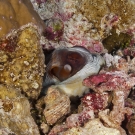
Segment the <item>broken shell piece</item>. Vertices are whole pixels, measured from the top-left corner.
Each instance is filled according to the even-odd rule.
[[[34,120],[31,115],[30,110],[30,106],[29,102],[26,97],[25,97],[21,94],[21,90],[14,87],[0,84],[0,135],[2,131],[2,135],[12,134],[12,133],[16,135],[21,135],[19,134],[28,135],[40,135],[39,132],[38,128]]]
[[[82,81],[87,77],[98,73],[101,67],[104,63],[104,59],[100,55],[96,54],[92,54],[86,49],[82,47],[77,46],[75,47],[69,48],[65,47],[61,47],[55,50],[52,55],[51,61],[48,63],[47,68],[47,74],[44,83],[44,88],[49,85],[54,84],[56,84],[56,87],[61,90],[64,94],[65,93],[70,96],[82,96],[83,93],[88,90],[88,88],[82,85]]]
[[[29,24],[22,27],[18,30],[14,31],[11,33],[5,38],[0,40],[0,66],[2,61],[2,70],[0,70],[0,83],[9,85],[13,85],[22,89],[22,91],[26,93],[28,97],[35,98],[37,98],[40,93],[42,85],[42,78],[44,74],[45,70],[44,69],[44,55],[41,47],[39,42],[40,38],[37,27],[33,24]]]
[[[56,120],[58,120],[63,116],[69,113],[70,111],[70,100],[68,96],[59,92],[59,90],[55,89],[51,87],[50,87],[47,92],[47,96],[46,94],[44,101],[45,99],[45,102],[46,106],[44,111],[44,115],[48,124],[51,125],[52,125],[58,121]]]

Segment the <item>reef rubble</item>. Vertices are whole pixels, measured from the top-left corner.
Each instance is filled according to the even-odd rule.
[[[33,100],[37,99],[41,91],[42,85],[43,77],[45,70],[44,60],[45,60],[42,49],[40,45],[39,38],[39,34],[37,28],[37,26],[33,24],[28,24],[24,26],[17,30],[15,30],[10,33],[5,37],[0,39],[0,131],[2,135],[11,134],[20,135],[18,134],[33,135],[39,135],[40,133],[38,127],[35,122],[31,114],[31,103],[29,99]]]
[[[132,0],[50,0],[0,0],[0,135],[7,135],[11,134],[16,135],[70,135],[127,135],[135,135],[135,48],[135,2]]]

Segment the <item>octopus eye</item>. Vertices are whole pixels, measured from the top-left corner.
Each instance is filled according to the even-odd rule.
[[[72,69],[71,65],[67,64],[63,65],[65,66],[56,67],[52,68],[51,73],[55,76],[61,81],[63,81],[70,77],[70,76]]]
[[[72,68],[69,64],[65,64],[67,65],[64,65],[64,69],[65,71],[70,73],[72,69]]]

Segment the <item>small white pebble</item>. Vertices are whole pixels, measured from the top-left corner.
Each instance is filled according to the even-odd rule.
[[[12,81],[13,79],[13,82],[17,80],[17,77],[13,77]]]
[[[29,64],[29,62],[28,61],[24,61],[24,64],[28,66]]]
[[[10,76],[13,77],[15,76],[14,73],[10,73]]]
[[[29,77],[30,80],[34,78],[33,77],[31,74]]]
[[[36,88],[35,89],[39,88],[39,84],[37,82],[33,82],[32,84],[32,88]]]

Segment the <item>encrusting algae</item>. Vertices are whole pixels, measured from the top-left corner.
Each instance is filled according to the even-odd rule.
[[[42,78],[44,74],[44,57],[39,41],[39,36],[36,27],[33,26],[35,25],[30,24],[28,25],[27,25],[21,29],[13,32],[5,38],[0,40],[0,83],[9,85],[13,85],[22,89],[23,92],[27,94],[28,97],[34,98],[36,99],[40,93],[42,85]]]
[[[1,132],[5,135],[8,133],[17,135],[21,134],[30,135],[40,135],[38,127],[35,122],[32,116],[30,111],[31,109],[31,104],[30,104],[28,99],[37,99],[40,93],[42,87],[42,83],[43,77],[45,71],[44,62],[44,57],[42,49],[39,42],[39,34],[37,28],[34,24],[27,24],[19,29],[15,30],[10,33],[6,37],[1,39],[0,42],[0,132]]]
[[[98,0],[82,0],[80,3],[78,10],[79,11],[91,22],[93,22],[94,26],[98,29],[98,31],[100,30],[100,26],[101,20],[106,14],[110,14],[111,13],[115,14],[120,17],[120,20],[117,26],[120,30],[124,30],[128,28],[129,28],[129,26],[133,25],[135,21],[135,16],[134,18],[135,10],[135,2],[132,0],[106,0],[102,1]]]
[[[45,0],[0,0],[0,135],[38,135],[49,134],[47,135],[85,134],[89,135],[94,134],[105,135],[135,135],[134,124],[135,96],[134,92],[135,78],[135,29],[135,0]],[[50,52],[52,57],[48,60]],[[45,62],[47,66],[45,75]],[[43,84],[43,77],[45,77],[45,81]],[[44,56],[47,56],[46,61]],[[113,50],[116,51],[111,54]]]

